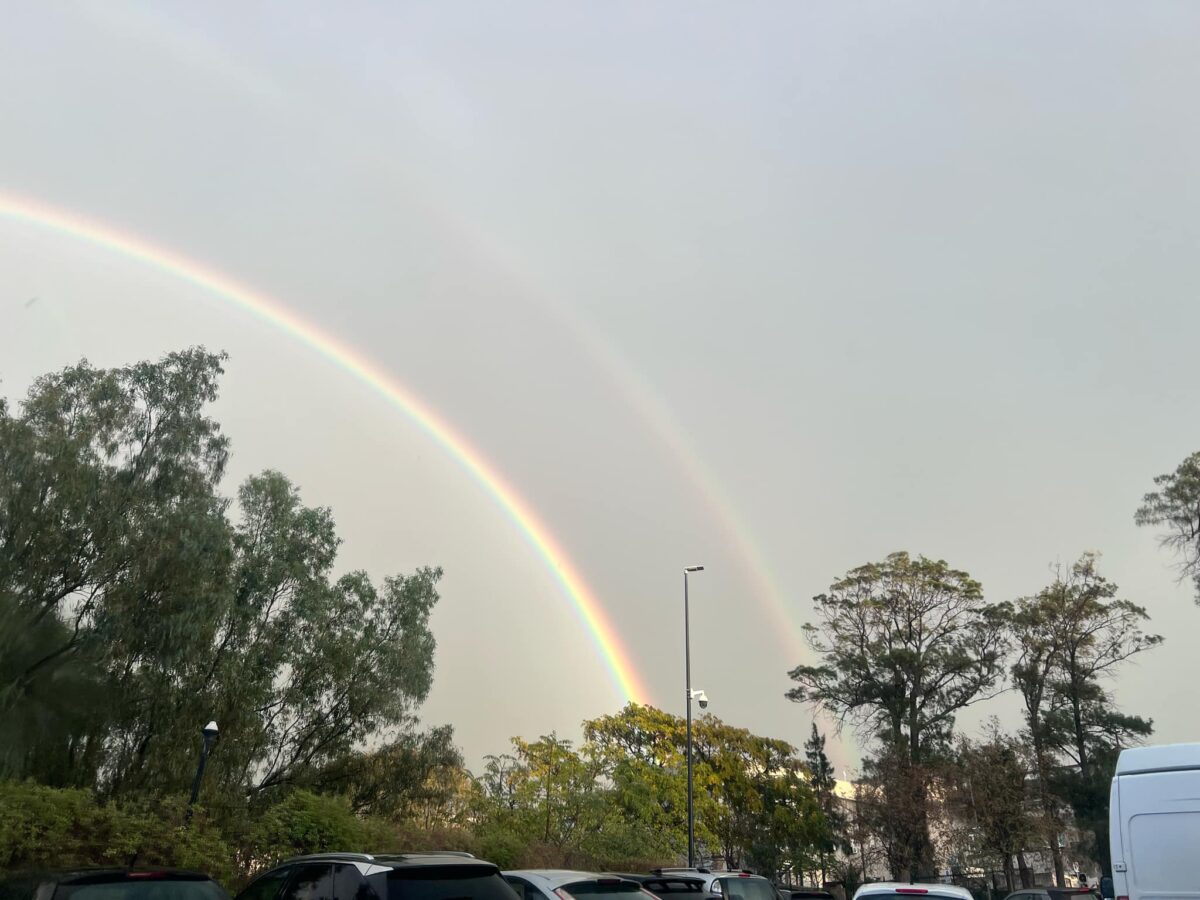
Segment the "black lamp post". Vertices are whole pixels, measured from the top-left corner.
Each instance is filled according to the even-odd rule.
[[[207,761],[208,756],[219,735],[218,725],[215,721],[211,721],[202,729],[203,743],[188,805],[186,816],[189,821],[192,815],[193,807],[198,798]]]
[[[688,589],[688,574],[704,571],[704,566],[689,566],[684,569],[685,655],[685,680],[687,703],[686,709],[687,757],[687,809],[688,831],[688,868],[695,867],[695,846],[694,823],[692,725],[692,699],[700,699],[702,708],[707,706],[707,699],[701,691],[693,691],[691,685],[690,654],[690,631]]]

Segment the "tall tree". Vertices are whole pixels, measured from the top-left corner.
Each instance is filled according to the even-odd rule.
[[[1044,843],[1050,848],[1055,884],[1060,887],[1066,887],[1064,860],[1059,838],[1065,827],[1065,801],[1056,794],[1054,787],[1057,753],[1050,723],[1054,719],[1059,698],[1053,688],[1055,674],[1061,654],[1059,643],[1061,629],[1055,626],[1053,609],[1039,596],[1019,600],[1012,612],[1011,625],[1016,657],[1011,670],[1013,685],[1021,696],[1023,707],[1024,733],[1031,749],[1039,811],[1038,822],[1042,827]]]
[[[1109,784],[1120,747],[1139,742],[1152,733],[1152,721],[1121,712],[1104,684],[1131,658],[1161,644],[1162,636],[1144,633],[1143,625],[1149,618],[1144,608],[1117,597],[1119,587],[1098,573],[1095,554],[1084,554],[1072,567],[1039,594],[1039,602],[1057,650],[1050,688],[1055,698],[1046,719],[1047,736],[1075,767],[1059,774],[1079,824],[1091,831],[1094,838],[1092,854],[1105,870],[1109,864],[1107,804]]]
[[[798,665],[789,675],[798,685],[786,694],[790,699],[823,708],[842,722],[849,721],[881,742],[880,762],[895,776],[883,782],[891,791],[902,790],[915,818],[900,824],[891,864],[898,879],[931,871],[934,853],[928,825],[928,776],[924,769],[947,744],[957,711],[994,694],[1007,648],[1003,608],[985,603],[980,585],[963,571],[954,570],[945,563],[901,552],[851,571],[813,600],[821,623],[805,625],[810,644],[821,658],[820,665]]]
[[[1153,479],[1158,490],[1146,494],[1141,505],[1135,513],[1135,523],[1140,526],[1158,526],[1162,528],[1161,544],[1175,552],[1180,558],[1181,575],[1192,579],[1195,590],[1195,602],[1200,605],[1200,452],[1189,455],[1172,473],[1160,475]]]
[[[850,853],[849,846],[845,836],[847,820],[842,804],[836,794],[836,778],[833,766],[825,752],[826,739],[813,721],[809,738],[804,746],[805,756],[811,787],[822,816],[821,831],[817,848],[819,865],[822,881],[826,879],[828,870],[836,852]]]

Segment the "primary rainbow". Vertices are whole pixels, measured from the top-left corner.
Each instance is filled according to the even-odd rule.
[[[449,424],[373,361],[288,310],[279,302],[178,253],[67,210],[0,191],[0,217],[37,226],[107,249],[174,275],[258,316],[316,351],[385,398],[461,464],[507,514],[552,571],[591,636],[618,692],[626,699],[645,703],[649,694],[600,603],[542,521],[509,483]]]

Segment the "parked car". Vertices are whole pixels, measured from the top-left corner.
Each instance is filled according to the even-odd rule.
[[[290,859],[258,876],[237,896],[237,900],[513,900],[512,892],[495,865],[464,855],[444,852],[395,854],[333,853],[311,855]]]
[[[700,900],[705,893],[705,880],[695,876],[663,874],[664,875],[646,874],[606,873],[618,877],[638,882],[644,890],[660,898],[669,897],[673,900],[689,900]]]
[[[819,888],[780,886],[777,890],[780,900],[834,900],[833,895],[829,892]]]
[[[1034,887],[1036,888],[1021,889],[1010,893],[1004,900],[1095,900],[1097,893],[1094,889],[1084,887],[1076,888]]]
[[[879,882],[863,885],[855,892],[853,900],[908,900],[973,900],[972,894],[965,888],[953,885],[939,884]]]
[[[190,871],[162,868],[97,868],[69,872],[10,874],[0,878],[0,899],[5,900],[229,900],[229,896],[221,886],[207,875]]]
[[[706,898],[724,898],[724,900],[780,900],[772,882],[765,878],[747,871],[713,871],[706,868],[665,868],[654,871],[656,875],[686,875],[703,879]]]
[[[633,895],[644,898],[649,895],[638,881],[618,876],[568,870],[547,870],[516,870],[503,872],[503,877],[522,900],[571,900],[585,897],[623,895],[630,900],[637,900]]]

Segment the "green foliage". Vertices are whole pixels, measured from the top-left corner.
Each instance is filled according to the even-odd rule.
[[[201,869],[226,882],[234,877],[233,851],[202,812],[185,828],[182,802],[147,804],[100,803],[91,791],[80,789],[56,789],[27,782],[0,781],[0,872],[78,866],[143,864],[176,866]]]
[[[1180,556],[1182,575],[1192,578],[1195,588],[1195,601],[1200,605],[1200,453],[1194,453],[1184,459],[1173,473],[1157,476],[1153,482],[1159,489],[1144,496],[1142,504],[1135,514],[1135,523],[1140,526],[1158,526],[1162,528],[1161,544]]]
[[[1016,854],[1035,844],[1036,817],[1032,815],[1026,785],[1029,766],[1024,743],[1003,733],[993,719],[983,741],[960,739],[946,771],[946,792],[950,811],[956,820],[965,824],[966,832],[959,840],[956,855],[961,866],[980,866],[986,869],[1003,868],[1012,887],[1012,860]]]
[[[282,801],[272,806],[263,813],[250,836],[249,845],[251,858],[260,861],[276,861],[290,856],[338,850],[365,848],[372,845],[371,837],[379,837],[379,831],[370,824],[356,816],[346,798],[317,794],[299,789],[289,793]]]
[[[816,841],[817,864],[823,875],[830,869],[838,852],[849,854],[851,850],[846,834],[848,826],[847,817],[841,803],[835,794],[836,782],[834,769],[825,752],[826,739],[813,722],[809,740],[804,744],[805,756],[812,791],[821,814],[820,831]]]
[[[17,412],[0,405],[0,713],[13,725],[0,742],[0,776],[33,777],[54,785],[96,786],[113,798],[186,795],[195,765],[199,724],[216,718],[222,735],[210,763],[205,795],[235,807],[251,794],[295,786],[320,787],[324,776],[345,776],[346,762],[363,744],[386,736],[401,753],[414,735],[414,711],[431,688],[434,641],[427,625],[441,571],[425,568],[375,584],[362,571],[332,577],[339,542],[330,510],[303,506],[296,488],[276,471],[252,477],[239,489],[236,522],[219,490],[229,455],[228,442],[206,410],[216,398],[224,357],[197,348],[119,369],[98,370],[85,362],[38,380]],[[373,802],[400,802],[394,788],[376,787]],[[444,752],[449,733],[430,739]]]
[[[476,823],[481,847],[521,865],[571,866],[607,870],[641,869],[673,862],[686,852],[686,721],[653,708],[630,704],[621,713],[584,722],[585,744],[579,749],[552,734],[532,743],[514,738],[513,753],[489,758],[477,782]],[[722,856],[732,865],[749,864],[773,873],[811,860],[816,841],[823,828],[820,811],[794,748],[782,741],[759,737],[707,715],[694,723],[694,738],[697,842],[702,856]]]

